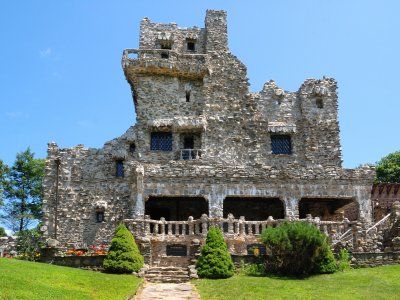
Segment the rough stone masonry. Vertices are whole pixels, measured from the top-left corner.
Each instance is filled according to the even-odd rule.
[[[125,76],[131,88],[137,120],[122,136],[108,142],[100,149],[86,148],[82,145],[67,149],[61,148],[54,142],[49,143],[44,184],[44,230],[47,237],[56,239],[62,243],[109,244],[117,223],[125,219],[138,220],[150,219],[182,222],[192,216],[195,220],[206,214],[210,218],[242,217],[246,220],[286,219],[303,218],[310,214],[324,220],[338,220],[350,206],[357,209],[355,218],[369,222],[372,216],[370,195],[375,171],[367,166],[354,169],[342,169],[341,150],[339,135],[337,83],[333,78],[307,79],[296,92],[286,91],[271,80],[265,83],[263,89],[256,93],[250,92],[246,68],[228,49],[227,17],[224,11],[207,10],[204,28],[180,28],[175,23],[165,24],[153,23],[146,17],[140,23],[140,48],[123,50],[122,65]],[[173,235],[170,240],[179,243],[180,235]]]

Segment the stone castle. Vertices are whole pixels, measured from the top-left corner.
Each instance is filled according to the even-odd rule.
[[[154,263],[182,251],[190,256],[190,244],[201,242],[210,225],[222,227],[232,254],[245,254],[262,229],[282,219],[312,219],[329,231],[335,222],[372,222],[371,190],[374,174],[373,168],[343,169],[339,133],[337,84],[333,78],[307,79],[296,92],[285,91],[272,80],[265,83],[263,89],[257,93],[250,92],[246,68],[229,50],[226,11],[207,10],[204,28],[180,28],[175,23],[165,24],[154,23],[145,17],[140,23],[140,48],[123,50],[122,67],[132,92],[137,122],[121,136],[107,143],[100,149],[85,148],[82,144],[70,149],[59,148],[56,143],[49,143],[44,186],[44,229],[46,236],[56,239],[61,243],[108,244],[118,223],[123,221],[129,225],[146,256],[147,263]],[[344,228],[331,231],[342,234]]]

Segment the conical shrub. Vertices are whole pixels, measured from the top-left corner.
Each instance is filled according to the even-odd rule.
[[[197,262],[196,267],[199,276],[203,278],[210,278],[214,279],[221,278],[228,278],[234,275],[234,266],[232,260],[221,232],[219,228],[215,227],[211,227],[207,235],[206,242],[201,251],[201,254]]]
[[[103,266],[106,272],[113,273],[126,273],[137,272],[142,268],[144,263],[144,259],[139,250],[136,244],[133,236],[123,223],[117,227],[115,236],[112,240],[106,258],[104,259]]]

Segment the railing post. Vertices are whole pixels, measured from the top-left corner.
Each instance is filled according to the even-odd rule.
[[[150,234],[150,222],[149,224],[150,217],[149,215],[145,215],[144,221],[145,223],[144,225],[145,235]]]
[[[241,236],[245,235],[245,218],[244,216],[240,216],[239,221],[239,235]]]
[[[160,218],[161,224],[160,226],[161,230],[161,235],[165,235],[165,218],[163,217]]]
[[[273,217],[271,216],[270,215],[267,219],[267,227],[273,227],[274,221]]]
[[[228,216],[227,221],[228,219],[228,234],[234,234],[234,228],[233,221],[234,223],[234,218],[233,214],[229,213]]]
[[[171,221],[168,221],[167,226],[168,230],[167,234],[168,236],[172,236],[173,232],[172,234],[172,226]]]
[[[188,227],[189,235],[194,235],[194,227],[193,218],[194,217],[190,216],[188,218]]]
[[[205,235],[207,235],[208,231],[208,216],[205,214],[204,213],[201,217],[202,234]]]
[[[159,224],[158,223],[154,223],[153,231],[153,235],[158,235],[159,229]]]
[[[259,222],[255,222],[255,234],[258,235],[260,234],[260,229],[259,231],[260,227],[259,229],[260,226],[260,223]]]

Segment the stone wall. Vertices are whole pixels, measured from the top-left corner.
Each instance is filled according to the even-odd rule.
[[[351,265],[353,268],[376,267],[376,266],[389,265],[400,264],[400,252],[386,252],[382,253],[368,252],[360,252],[362,253],[352,252],[351,255]]]
[[[393,205],[396,201],[400,201],[400,183],[382,183],[378,184],[374,184],[371,193],[371,200],[373,204],[373,208],[374,218],[377,221],[382,218],[390,212]]]

